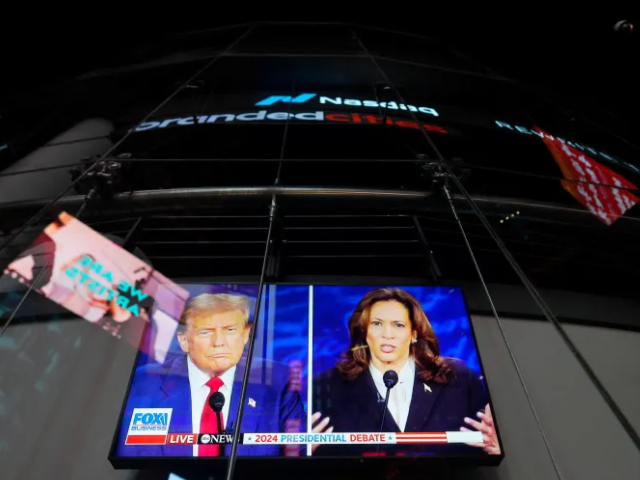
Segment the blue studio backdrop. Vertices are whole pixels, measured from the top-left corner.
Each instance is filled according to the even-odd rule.
[[[313,301],[313,374],[316,375],[335,366],[336,362],[349,346],[348,320],[361,298],[370,291],[388,286],[314,286]],[[461,289],[457,287],[397,286],[389,286],[407,291],[420,302],[438,338],[441,356],[460,358],[483,379],[479,358]]]
[[[356,305],[367,292],[380,287],[372,286],[313,286],[313,372],[309,372],[308,346],[309,342],[309,287],[302,285],[265,285],[254,356],[281,363],[300,372],[300,393],[306,408],[308,374],[316,375],[333,367],[342,354],[349,346],[348,320]],[[407,286],[399,287],[414,296],[422,305],[439,341],[441,355],[461,359],[483,379],[478,354],[460,287]],[[252,318],[258,289],[257,285],[221,285],[189,284],[181,285],[189,291],[192,297],[204,293],[238,293],[248,296],[252,302]],[[169,356],[182,354],[176,337]],[[136,366],[142,366],[150,361],[147,355],[141,352]]]
[[[293,371],[300,370],[300,393],[306,409],[307,399],[308,350],[309,286],[265,285],[261,305],[261,314],[259,318],[254,358],[262,358],[287,365]],[[218,285],[196,284],[181,284],[190,294],[190,298],[206,293],[218,293],[241,294],[249,297],[251,304],[250,318],[253,319],[258,289],[258,285]],[[183,354],[176,337],[173,341],[167,359]],[[136,367],[155,361],[141,350]]]

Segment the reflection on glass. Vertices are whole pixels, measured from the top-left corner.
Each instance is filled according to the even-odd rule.
[[[562,186],[566,190],[601,221],[607,225],[613,224],[616,220],[637,203],[640,199],[625,189],[637,189],[637,187],[620,175],[614,172],[587,155],[563,141],[550,135],[536,127],[536,130],[542,134],[543,141],[560,167],[566,180],[561,181]],[[595,185],[593,184],[610,185],[612,187]]]
[[[165,361],[160,363],[144,355],[140,355],[119,427],[114,453],[116,457],[217,457],[230,455],[232,437],[239,410],[239,399],[246,368],[250,369],[242,426],[244,436],[238,450],[240,456],[301,456],[305,447],[300,444],[277,442],[272,438],[279,433],[301,433],[305,430],[307,389],[302,387],[308,356],[306,317],[308,313],[308,293],[306,288],[298,286],[282,286],[271,288],[265,299],[267,317],[253,326],[258,287],[254,285],[186,285],[191,297],[180,317],[180,325],[170,353]],[[248,366],[246,349],[252,327],[259,329],[252,363]],[[262,440],[260,433],[270,441]]]
[[[123,338],[136,347],[147,323],[152,322],[154,336],[144,347],[151,355],[160,360],[164,359],[177,327],[177,320],[189,293],[133,255],[65,212],[47,227],[34,243],[5,269],[5,274],[15,282],[28,286],[33,285],[35,291],[118,338]]]

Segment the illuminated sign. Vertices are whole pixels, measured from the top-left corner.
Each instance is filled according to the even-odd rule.
[[[156,121],[145,122],[136,127],[134,131],[145,131],[155,129],[162,129],[171,126],[181,126],[199,124],[204,124],[241,121],[242,122],[259,121],[276,120],[274,121],[293,119],[307,121],[323,121],[324,117],[323,112],[304,112],[298,113],[276,112],[268,113],[265,109],[257,112],[252,112],[240,114],[230,114],[232,113],[177,117]]]
[[[371,100],[342,99],[342,97],[334,97],[320,96],[317,101],[321,104],[343,105],[355,107],[359,107],[382,108],[392,110],[401,110],[421,113],[434,116],[439,116],[439,114],[435,109],[428,107],[418,107],[395,102],[379,102]],[[255,106],[269,106],[279,102],[288,103],[304,103],[318,95],[310,93],[303,93],[294,98],[290,96],[271,96],[256,103]]]
[[[631,193],[628,189],[637,190],[637,187],[622,176],[614,172],[560,139],[551,135],[536,127],[535,131],[542,134],[542,139],[561,169],[565,180],[561,181],[562,187],[575,198],[601,221],[607,225],[611,225],[628,210],[638,203],[640,199]]]
[[[614,158],[605,152],[597,150],[591,147],[579,143],[566,140],[560,137],[554,136],[548,133],[538,129],[532,129],[517,125],[513,125],[506,122],[496,120],[495,123],[498,127],[522,134],[527,135],[533,135],[537,136],[543,140],[556,140],[583,151],[598,155],[611,162],[640,173],[640,169],[636,166],[626,162]]]
[[[312,98],[316,96],[316,94],[301,94],[294,98],[290,96],[271,96],[255,104],[255,106],[270,106],[278,102],[291,103],[304,103]]]
[[[138,132],[161,129],[178,126],[188,126],[198,124],[204,124],[261,121],[259,122],[291,120],[300,121],[343,123],[372,125],[386,123],[384,124],[406,128],[419,129],[421,128],[434,133],[449,134],[447,130],[437,125],[414,122],[405,118],[383,117],[370,114],[326,112],[322,111],[306,112],[268,112],[264,110],[259,111],[237,114],[232,113],[177,117],[154,121],[145,122],[136,127],[133,131]]]
[[[256,106],[268,107],[280,104],[306,104],[313,100],[329,109],[334,106],[342,108],[342,112],[317,110],[308,112],[291,111],[287,112],[273,112],[262,110],[237,114],[231,113],[179,116],[144,122],[133,129],[136,133],[171,127],[241,122],[260,122],[269,123],[273,121],[322,122],[349,124],[366,124],[371,125],[384,123],[404,128],[421,129],[431,132],[443,134],[455,134],[455,130],[438,125],[426,124],[406,117],[409,112],[443,118],[435,108],[393,102],[382,102],[345,98],[338,96],[332,97],[320,95],[316,93],[302,93],[296,96],[278,95],[269,96],[255,103]],[[566,140],[534,129],[497,120],[487,119],[486,125],[483,121],[482,126],[487,127],[491,124],[502,130],[529,136],[536,136],[543,140],[547,138],[557,138],[568,145],[590,154],[594,154],[621,167],[640,173],[640,168],[616,158],[607,153],[579,143]],[[350,109],[367,108],[384,109],[384,117],[362,113],[344,113],[345,106]],[[445,115],[446,120],[465,124],[463,117]],[[388,116],[392,113],[405,114],[405,118]]]

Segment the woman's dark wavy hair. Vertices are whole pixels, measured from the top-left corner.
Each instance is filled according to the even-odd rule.
[[[438,341],[433,329],[420,303],[409,293],[401,289],[381,288],[369,292],[362,298],[349,318],[348,326],[350,335],[350,348],[342,354],[342,358],[336,365],[339,372],[348,380],[354,380],[369,368],[370,358],[370,353],[366,340],[367,330],[371,308],[375,303],[389,301],[396,301],[404,305],[407,309],[413,330],[417,331],[417,342],[411,344],[411,353],[414,357],[419,378],[423,381],[432,381],[443,384],[448,383],[454,379],[454,372],[444,357],[440,356]]]

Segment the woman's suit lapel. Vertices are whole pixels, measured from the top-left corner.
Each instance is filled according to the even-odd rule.
[[[405,431],[412,432],[420,432],[424,431],[427,422],[443,388],[437,383],[429,381],[425,382],[421,380],[416,372],[411,403],[407,420]]]
[[[380,431],[380,427],[384,404],[384,398],[379,393],[369,372],[367,371],[360,375],[354,382],[352,395],[357,405],[360,421],[365,424],[368,432],[376,432]],[[399,428],[389,410],[387,409],[383,431],[392,432],[398,432]],[[365,425],[361,425],[360,431],[365,431],[362,429]]]

